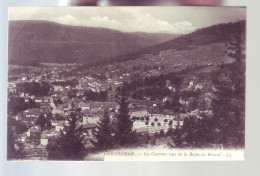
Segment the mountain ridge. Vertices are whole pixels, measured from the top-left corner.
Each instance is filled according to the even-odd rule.
[[[141,48],[145,48],[174,38],[179,35],[169,34],[151,34],[149,33],[145,34],[128,33],[106,28],[101,28],[65,25],[54,22],[37,20],[22,20],[20,21],[9,21],[9,63],[17,63],[23,65],[34,62],[54,62],[58,63],[62,62],[66,63],[75,62],[85,62],[112,57],[132,52],[137,51]]]
[[[191,48],[193,47],[191,46],[198,46],[211,44],[216,43],[225,43],[232,42],[234,39],[236,35],[238,35],[245,41],[246,24],[245,19],[241,21],[226,23],[224,23],[218,24],[197,30],[193,32],[173,39],[153,46],[142,49],[136,52],[130,53],[126,55],[122,55],[117,57],[118,58],[110,58],[110,60],[123,61],[127,60],[127,58],[135,58],[139,57],[144,54],[158,54],[160,51],[172,49],[181,50],[187,50]]]

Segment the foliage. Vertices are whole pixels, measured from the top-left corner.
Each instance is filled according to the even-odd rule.
[[[51,118],[52,114],[48,113],[50,114],[46,115],[46,118],[44,114],[40,114],[36,122],[36,125],[39,125],[41,129],[42,132],[44,129],[48,129],[52,128],[51,122]]]
[[[96,150],[105,150],[110,149],[113,147],[114,143],[114,129],[112,128],[112,124],[108,113],[109,112],[105,111],[103,116],[101,118],[97,125],[97,128],[93,131],[94,139],[96,139],[91,141],[91,142],[94,146]]]
[[[32,95],[34,95],[40,97],[47,96],[50,91],[51,86],[50,85],[49,83],[42,81],[44,82],[38,83],[40,82],[30,82],[18,83],[17,86],[17,90],[20,92],[28,93]]]
[[[176,125],[175,129],[168,130],[168,135],[171,135],[171,137],[173,141],[176,146],[176,147],[180,147],[182,143],[182,130],[185,131],[184,127],[183,130],[180,125],[180,121],[178,117],[177,126]]]
[[[63,103],[61,99],[62,98],[55,98],[53,101],[56,107],[57,105],[58,107],[58,105]]]
[[[79,83],[80,82],[76,79],[71,79],[73,80],[60,81],[56,81],[51,84],[56,85],[58,85],[66,87],[67,86],[76,87]]]
[[[176,113],[180,113],[184,111],[183,110],[181,103],[179,102],[180,98],[180,92],[178,91],[176,91],[172,97],[171,100],[167,100],[164,104],[162,108],[164,109],[168,109],[171,110]]]
[[[48,159],[53,160],[81,160],[85,157],[86,153],[86,149],[83,142],[83,131],[82,126],[79,126],[79,121],[81,117],[81,115],[79,111],[75,109],[73,109],[70,114],[68,118],[69,124],[68,126],[64,126],[64,130],[61,130],[60,133],[59,137],[49,142],[46,148],[48,152]]]
[[[87,100],[92,101],[98,101],[103,102],[107,100],[108,98],[108,92],[106,91],[95,92],[91,90],[87,90],[86,92],[85,90],[84,96],[85,96]]]
[[[36,103],[32,100],[31,99],[27,102],[25,102],[25,99],[21,97],[16,97],[10,96],[10,98],[8,102],[8,112],[12,114],[16,114],[23,111],[27,109],[34,108],[38,108],[39,106],[40,105]]]
[[[136,137],[137,137],[136,133],[137,132],[133,131],[133,122],[130,118],[128,104],[124,88],[121,91],[119,102],[120,108],[119,106],[118,114],[116,114],[116,130],[115,139],[117,143],[121,146],[129,146],[135,144],[137,141]]]
[[[24,146],[21,142],[17,141],[17,135],[21,134],[28,130],[28,127],[23,123],[15,120],[15,119],[10,118],[8,119],[7,134],[7,158],[8,160],[17,159],[23,159],[25,156],[25,154],[23,150]]]
[[[217,123],[213,126],[218,132],[218,137],[216,142],[224,145],[224,147],[244,147],[245,118],[245,64],[244,62],[245,56],[242,54],[244,49],[242,46],[242,37],[240,29],[237,29],[239,35],[234,35],[234,41],[230,42],[230,45],[228,49],[228,55],[234,59],[234,63],[225,66],[221,68],[218,79],[213,80],[214,85],[217,90],[215,93],[215,97],[212,102],[212,106],[213,116],[212,120]]]
[[[190,118],[185,119],[183,125],[181,129],[178,129],[176,126],[177,131],[175,131],[175,136],[176,146],[177,144],[181,145],[180,140],[184,142],[186,142],[188,147],[197,148],[206,147],[210,147],[209,144],[214,144],[217,136],[217,134],[215,130],[211,119],[206,116],[205,116],[200,119],[196,117],[191,116]],[[181,131],[181,135],[183,135],[183,140],[180,135],[180,131]]]

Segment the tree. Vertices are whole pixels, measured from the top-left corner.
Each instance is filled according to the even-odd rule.
[[[48,130],[52,128],[53,127],[51,121],[51,120],[53,117],[52,113],[48,113],[46,116],[46,129],[48,129]]]
[[[177,124],[175,128],[176,129],[174,129],[171,131],[169,131],[169,134],[171,134],[171,137],[173,141],[176,146],[177,147],[178,147],[182,144],[182,140],[181,138],[182,134],[182,130],[180,124],[180,120],[178,117],[177,122]]]
[[[23,150],[24,146],[22,143],[16,140],[18,134],[24,133],[28,128],[24,123],[17,121],[14,119],[10,118],[8,119],[7,138],[7,158],[8,160],[17,159],[23,159],[25,156],[25,154]]]
[[[114,131],[111,126],[111,121],[109,115],[107,111],[105,111],[103,116],[98,123],[97,127],[94,131],[93,133],[94,137],[95,140],[92,140],[91,142],[94,146],[96,150],[103,150],[110,149],[113,147],[114,141],[114,135],[113,137]]]
[[[164,137],[165,134],[163,129],[161,129],[158,135],[160,137]]]
[[[214,130],[216,131],[217,137],[214,142],[217,144],[221,144],[225,147],[244,147],[245,119],[245,63],[243,62],[245,57],[243,53],[244,48],[242,47],[243,45],[241,29],[237,28],[237,33],[234,37],[234,41],[230,42],[227,52],[229,57],[233,58],[234,62],[233,63],[222,66],[219,71],[216,78],[212,81],[217,91],[214,92],[215,97],[212,101],[212,108],[213,116],[210,123],[214,124]],[[225,80],[218,78],[225,73]]]
[[[188,147],[197,148],[207,147],[211,147],[210,144],[214,144],[215,139],[218,137],[215,131],[214,124],[211,122],[213,122],[211,118],[203,114],[201,119],[194,116],[192,116],[188,118],[185,119],[182,127],[181,130],[183,137],[181,140],[187,143]]]
[[[36,122],[36,125],[39,125],[41,129],[41,131],[43,131],[45,126],[47,123],[47,121],[44,115],[45,114],[40,114]]]
[[[124,87],[123,89],[122,87],[119,91],[120,94],[117,96],[121,99],[118,100],[120,106],[118,112],[118,114],[116,114],[116,131],[115,138],[117,143],[121,146],[128,146],[133,144],[136,143],[137,139],[136,136],[136,132],[133,131],[133,122],[130,118],[128,104],[126,95]]]
[[[85,157],[86,153],[86,149],[83,142],[83,130],[82,126],[79,126],[79,121],[81,117],[80,111],[73,108],[68,118],[69,124],[70,125],[64,126],[64,130],[61,130],[58,138],[56,138],[49,142],[46,148],[48,152],[48,158],[51,160],[81,160]]]
[[[172,126],[173,122],[171,119],[168,124],[170,126]]]

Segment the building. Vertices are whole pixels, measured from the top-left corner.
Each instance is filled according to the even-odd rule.
[[[131,119],[133,117],[144,117],[149,115],[148,111],[146,110],[130,110],[130,115]]]

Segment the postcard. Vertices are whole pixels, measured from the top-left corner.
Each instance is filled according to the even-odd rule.
[[[244,160],[245,134],[246,21],[246,7],[160,7],[9,7],[8,45],[7,152],[7,160],[98,161],[219,161]]]

